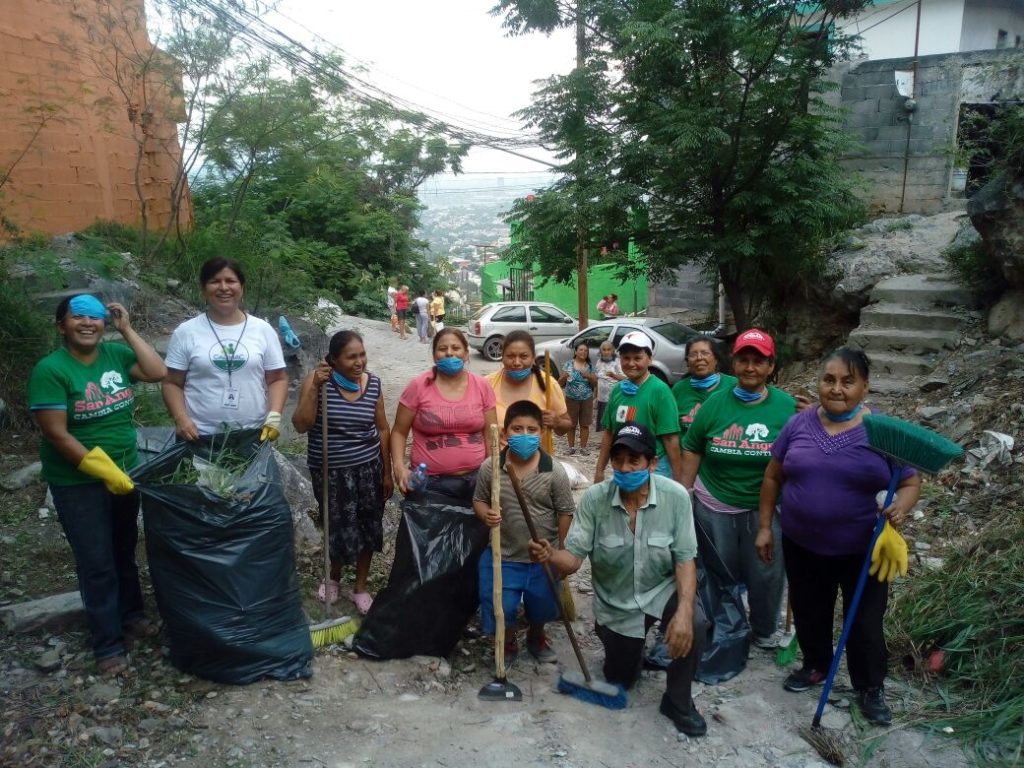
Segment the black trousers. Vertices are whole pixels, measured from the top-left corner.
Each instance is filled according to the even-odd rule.
[[[667,668],[666,694],[674,708],[681,713],[689,713],[692,705],[691,686],[707,637],[710,626],[704,615],[700,601],[696,599],[693,614],[693,643],[688,655],[673,660]],[[603,672],[608,682],[622,685],[627,690],[633,687],[641,673],[645,638],[628,637],[615,632],[595,622],[595,630],[604,647],[605,657]],[[674,593],[665,607],[661,620],[662,631],[666,630],[677,609],[678,595]],[[645,616],[645,635],[654,623],[654,617]]]
[[[830,556],[815,553],[782,536],[782,547],[797,638],[804,660],[804,667],[827,673],[833,658],[833,619],[837,593],[842,592],[844,621],[866,554]],[[848,668],[853,687],[858,690],[882,686],[885,677],[888,660],[884,637],[883,620],[887,605],[888,585],[869,574],[848,640],[846,651]]]

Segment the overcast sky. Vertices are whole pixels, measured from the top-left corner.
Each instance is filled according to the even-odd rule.
[[[495,135],[507,135],[522,129],[511,113],[529,104],[534,80],[570,70],[574,55],[572,35],[564,29],[550,36],[536,34],[510,39],[502,30],[500,20],[487,13],[494,0],[282,0],[277,13],[268,14],[267,21],[306,43],[339,49],[351,64],[362,64],[369,68],[366,79],[385,90],[411,102],[436,117]],[[543,173],[546,167],[502,152],[480,148],[471,151],[463,170],[476,174],[490,172],[509,174]],[[520,150],[527,154],[549,158],[540,148]]]

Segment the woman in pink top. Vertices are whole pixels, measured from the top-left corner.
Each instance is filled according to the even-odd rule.
[[[391,448],[396,486],[406,495],[418,492],[409,486],[413,471],[422,464],[426,464],[428,479],[426,490],[431,496],[445,496],[448,503],[471,508],[477,471],[489,454],[488,437],[491,425],[496,423],[496,403],[494,390],[484,378],[465,369],[469,352],[468,342],[462,332],[454,328],[444,328],[432,338],[433,368],[410,381],[402,393],[391,434]],[[405,451],[410,430],[413,438],[410,462],[405,461]]]

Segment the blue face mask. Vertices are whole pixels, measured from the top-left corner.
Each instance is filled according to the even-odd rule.
[[[507,377],[512,380],[518,382],[526,380],[533,371],[529,367],[524,369],[505,369],[504,372]]]
[[[635,396],[639,391],[639,386],[630,380],[621,380],[619,386],[622,393],[628,396]]]
[[[734,388],[733,393],[736,398],[743,402],[748,403],[754,402],[759,400],[763,397],[765,393],[759,393],[751,392],[738,386]]]
[[[833,414],[823,408],[824,416],[830,421],[839,423],[851,421],[861,410],[864,404],[859,404],[852,409],[846,412],[839,414]]]
[[[360,390],[360,384],[352,381],[348,379],[337,371],[332,371],[331,375],[334,382],[342,389],[346,391],[355,392]]]
[[[449,376],[453,376],[461,373],[464,367],[465,363],[463,359],[458,357],[444,357],[437,361],[436,365],[439,371],[444,374]]]
[[[709,375],[703,378],[690,377],[690,383],[691,387],[696,390],[707,390],[712,388],[717,385],[720,380],[720,374],[716,372]]]
[[[630,492],[640,489],[650,478],[650,470],[647,469],[626,472],[618,470],[613,470],[613,482],[623,491]]]
[[[518,457],[525,460],[530,458],[539,450],[540,440],[539,435],[525,434],[515,434],[509,436],[507,441],[509,449]]]
[[[68,307],[68,315],[73,316],[82,316],[106,321],[108,317],[108,313],[106,308],[95,296],[84,294],[76,296],[70,300]]]

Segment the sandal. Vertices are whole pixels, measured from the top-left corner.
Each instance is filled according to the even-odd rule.
[[[321,581],[318,588],[317,597],[320,602],[324,602],[332,606],[338,599],[340,591],[340,586],[338,582],[332,579],[327,582]]]
[[[134,638],[143,639],[156,637],[160,632],[161,628],[159,624],[146,618],[142,618],[128,623],[124,625],[124,633]]]
[[[360,614],[366,615],[370,609],[373,603],[373,599],[369,593],[365,592],[352,592],[352,600]]]
[[[114,676],[122,674],[128,670],[128,659],[123,655],[115,655],[98,661],[97,664],[98,671],[105,676]]]

